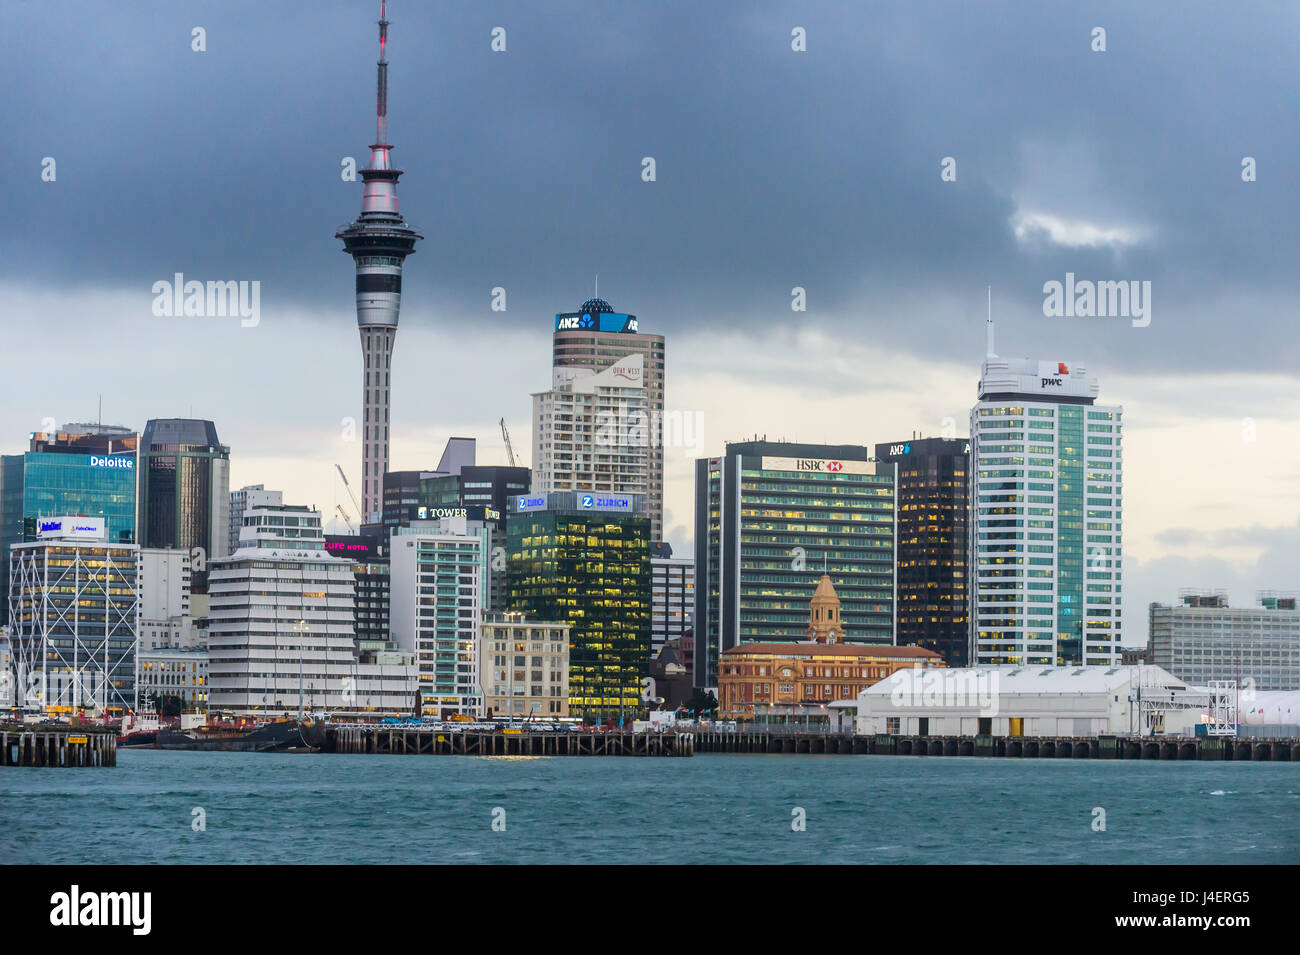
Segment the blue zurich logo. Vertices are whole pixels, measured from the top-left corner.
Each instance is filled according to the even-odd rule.
[[[584,508],[590,508],[594,506],[594,498],[589,495],[584,495],[581,500],[581,506]]]

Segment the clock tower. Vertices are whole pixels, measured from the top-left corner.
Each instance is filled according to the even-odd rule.
[[[815,643],[834,644],[843,642],[841,615],[841,602],[837,595],[829,574],[824,572],[811,599],[810,608],[809,626],[806,633],[807,640]]]

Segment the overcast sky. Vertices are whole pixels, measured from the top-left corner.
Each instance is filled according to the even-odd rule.
[[[602,296],[667,338],[667,408],[695,425],[669,453],[666,528],[675,548],[690,553],[690,460],[743,436],[872,444],[966,425],[984,350],[985,287],[992,284],[999,353],[1081,363],[1101,379],[1102,400],[1125,405],[1126,643],[1145,641],[1147,602],[1174,599],[1180,586],[1226,587],[1239,604],[1261,589],[1300,589],[1300,397],[1297,362],[1297,6],[1284,3],[763,3],[449,3],[390,2],[390,131],[403,214],[427,236],[406,265],[393,394],[393,468],[434,467],[448,435],[477,436],[481,464],[505,460],[496,419],[505,416],[520,454],[531,464],[529,393],[548,387],[552,317],[589,297],[597,272]],[[359,211],[361,185],[339,175],[347,156],[364,165],[373,136],[377,0],[49,3],[10,1],[0,47],[4,79],[0,307],[6,365],[0,449],[14,452],[43,421],[93,420],[101,394],[105,420],[140,428],[150,416],[208,416],[232,451],[232,483],[280,486],[294,503],[350,507],[333,462],[359,477],[359,444],[345,440],[342,419],[360,413],[352,265],[332,233]],[[155,317],[151,287],[179,271],[188,279],[260,281],[261,319]],[[1044,317],[1043,285],[1070,272],[1082,279],[1151,282],[1151,319]],[[491,310],[493,287],[506,289],[506,312]],[[791,311],[794,287],[806,289],[807,311]],[[505,28],[505,52],[491,50],[494,27]],[[944,157],[955,160],[955,182],[940,178]],[[642,181],[643,158],[654,159],[656,181]],[[794,29],[805,31],[806,52],[791,50]]]

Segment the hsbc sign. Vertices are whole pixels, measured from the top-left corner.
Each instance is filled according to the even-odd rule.
[[[809,473],[818,473],[834,475],[841,474],[876,474],[874,463],[866,461],[846,461],[835,459],[787,458],[771,457],[763,457],[762,462],[762,469],[766,471],[791,471]]]

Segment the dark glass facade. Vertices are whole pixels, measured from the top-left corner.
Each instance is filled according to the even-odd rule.
[[[748,641],[798,641],[804,639],[808,604],[824,568],[841,599],[845,643],[892,644],[894,621],[894,492],[892,467],[877,471],[865,447],[757,441],[726,445],[726,456],[696,461],[695,596],[695,686],[716,688],[719,653]]]
[[[565,492],[548,494],[552,509],[510,514],[508,526],[508,608],[540,620],[564,622],[570,624],[569,707],[572,715],[605,722],[630,721],[641,704],[641,681],[649,673],[651,585],[650,522],[646,517],[567,508],[563,503]]]
[[[209,421],[190,419],[154,419],[147,423],[141,440],[140,473],[139,541],[143,546],[189,550],[202,547],[205,558],[221,557],[227,554],[229,491],[228,470],[229,448],[220,444],[214,424]],[[196,593],[206,593],[206,569],[201,566],[194,571],[193,588]]]
[[[325,550],[333,556],[349,559],[352,563],[356,587],[354,604],[353,625],[357,646],[360,651],[384,650],[389,644],[390,563],[387,536],[325,534]]]
[[[875,445],[876,461],[897,467],[897,644],[927,648],[941,654],[949,667],[967,666],[969,659],[968,551],[968,471],[970,448],[968,439],[925,438]]]
[[[409,526],[412,521],[448,516],[445,512],[463,508],[468,518],[491,522],[497,531],[504,532],[509,498],[529,492],[531,470],[524,467],[465,465],[458,474],[414,471],[389,472],[384,475],[382,523],[390,527]]]

